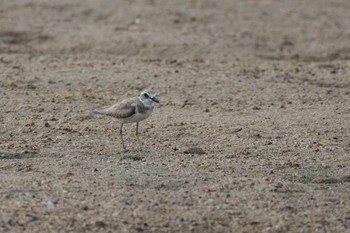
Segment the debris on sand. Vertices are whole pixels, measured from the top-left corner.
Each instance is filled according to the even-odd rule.
[[[196,154],[200,155],[207,154],[202,148],[198,147],[191,147],[184,151],[185,154]]]

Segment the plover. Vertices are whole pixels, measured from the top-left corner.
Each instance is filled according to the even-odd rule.
[[[159,103],[159,101],[156,97],[156,93],[151,90],[146,90],[141,93],[139,97],[135,97],[123,100],[120,102],[107,108],[99,110],[93,110],[94,113],[108,116],[112,117],[121,123],[120,128],[120,134],[122,143],[124,150],[126,149],[124,143],[122,131],[123,125],[125,123],[132,123],[136,122],[136,135],[139,145],[141,151],[142,149],[141,144],[138,135],[138,130],[139,122],[149,117],[153,110],[155,103]]]

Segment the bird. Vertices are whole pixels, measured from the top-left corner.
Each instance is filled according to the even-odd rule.
[[[109,107],[103,109],[97,110],[93,110],[93,113],[108,116],[113,118],[120,122],[120,126],[119,133],[121,138],[123,149],[126,150],[123,138],[123,125],[126,123],[136,123],[136,134],[137,140],[139,144],[139,149],[142,150],[142,147],[138,135],[139,122],[149,117],[154,109],[155,103],[160,103],[156,96],[156,92],[152,90],[145,90],[137,97],[125,99]]]

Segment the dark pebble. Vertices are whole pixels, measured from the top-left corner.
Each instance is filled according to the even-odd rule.
[[[207,154],[202,148],[196,147],[192,147],[194,148],[189,148],[183,152],[186,154],[196,154],[200,155]]]

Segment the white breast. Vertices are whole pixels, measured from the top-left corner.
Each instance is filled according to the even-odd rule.
[[[138,122],[143,120],[147,118],[151,115],[153,108],[150,109],[143,113],[138,112],[138,111],[136,108],[136,113],[130,117],[128,118],[123,119],[123,123],[129,123]]]

